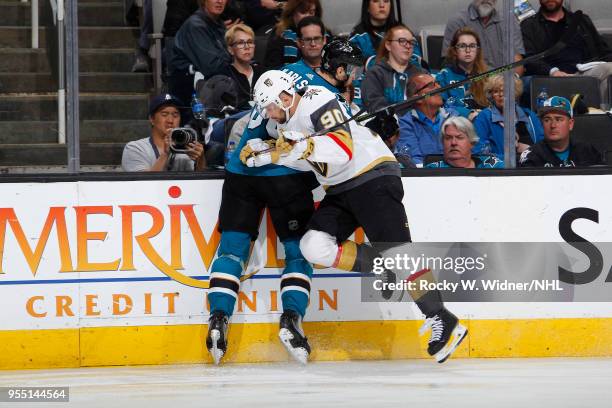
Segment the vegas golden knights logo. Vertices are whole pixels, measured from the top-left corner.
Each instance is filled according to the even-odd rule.
[[[313,162],[309,160],[305,160],[312,166],[314,170],[322,176],[327,178],[328,170],[328,165],[327,163]]]

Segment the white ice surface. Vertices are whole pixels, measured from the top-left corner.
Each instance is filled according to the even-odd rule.
[[[312,363],[305,367],[295,364],[228,365],[217,367],[206,365],[121,367],[15,371],[0,372],[0,386],[70,386],[70,403],[0,403],[1,407],[90,407],[171,408],[194,407],[202,408],[265,407],[415,407],[495,407],[549,407],[553,408],[572,407],[581,408],[612,407],[612,359],[452,359],[441,365],[429,360],[381,361]]]

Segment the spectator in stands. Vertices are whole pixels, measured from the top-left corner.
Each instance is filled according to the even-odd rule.
[[[361,96],[365,107],[368,111],[373,112],[392,104],[406,100],[406,84],[412,75],[425,72],[421,67],[411,63],[411,58],[415,47],[418,43],[409,28],[403,25],[397,25],[387,30],[379,47],[375,65],[368,70],[361,84]],[[403,115],[408,109],[397,110],[398,115]]]
[[[504,154],[504,76],[496,75],[486,80],[484,90],[491,103],[490,107],[482,110],[474,120],[474,125],[480,140],[475,152],[491,153],[496,155],[503,160]],[[537,115],[528,108],[524,108],[515,103],[513,105],[516,111],[516,151],[520,154],[530,146],[542,140],[544,136],[542,125]],[[520,98],[523,88],[522,81],[515,76],[514,81],[516,102]]]
[[[168,2],[163,24],[163,33],[165,37],[174,37],[183,24],[200,6],[200,0],[174,0]]]
[[[150,59],[148,54],[150,46],[150,42],[149,35],[153,33],[153,9],[151,0],[143,0],[142,9],[142,21],[140,21],[140,33],[137,47],[135,53],[135,61],[132,67],[132,72],[149,72],[151,66]]]
[[[544,140],[530,147],[520,155],[520,167],[578,167],[604,164],[601,152],[589,144],[573,141],[570,134],[574,126],[573,111],[569,100],[563,97],[554,96],[544,102],[538,113],[542,120],[544,128]]]
[[[286,3],[285,1],[267,0],[241,0],[245,8],[248,12],[246,16],[246,21],[250,27],[252,27],[254,31],[275,25],[278,21],[282,12],[283,8]]]
[[[194,13],[199,9],[203,0],[172,0],[167,2],[167,7],[162,30],[164,37],[174,37],[185,21]],[[227,4],[221,17],[224,21],[228,19],[233,20],[239,19],[244,21],[244,13],[240,5],[247,0],[228,0]]]
[[[325,26],[318,17],[310,16],[302,19],[297,26],[297,43],[301,53],[302,58],[295,63],[286,65],[281,70],[291,75],[298,89],[303,88],[308,85],[313,85],[326,87],[333,92],[339,92],[336,88],[320,76],[321,56],[323,48],[327,41],[325,34]]]
[[[527,65],[527,73],[533,75],[549,75],[557,77],[576,75],[592,76],[600,80],[600,90],[602,103],[607,99],[608,77],[612,76],[612,50],[598,32],[590,18],[584,14],[580,17],[564,8],[562,0],[540,0],[540,9],[536,14],[522,22],[521,28],[527,55],[537,54],[552,47],[559,39],[576,18],[580,18],[577,32],[564,49],[555,54]],[[585,63],[594,62],[602,62],[593,65]]]
[[[353,29],[350,35],[350,41],[357,45],[362,51],[366,59],[376,56],[379,48],[386,32],[392,27],[398,24],[395,16],[394,1],[388,0],[362,0],[361,15],[360,21]],[[412,58],[411,62],[416,65],[423,65],[427,69],[426,63],[422,63],[422,52],[418,43],[413,46]],[[374,58],[366,65],[369,67],[374,64]]]
[[[236,24],[229,29],[225,35],[225,40],[228,45],[228,50],[233,59],[232,63],[230,66],[229,76],[233,79],[237,93],[237,104],[236,108],[240,110],[249,110],[251,106],[250,102],[252,98],[253,87],[259,77],[264,71],[262,66],[252,62],[255,50],[255,35],[253,31],[249,26],[242,24]]]
[[[495,7],[498,0],[472,0],[467,9],[460,12],[456,15],[448,20],[445,30],[443,45],[442,54],[446,55],[452,39],[457,30],[467,26],[476,32],[481,42],[482,50],[484,58],[487,64],[492,67],[498,67],[504,64],[504,50],[506,46],[503,41],[505,29],[503,20]],[[515,24],[514,39],[513,44],[515,55],[515,60],[520,60],[525,52],[518,22],[518,20],[512,19],[513,24]],[[517,73],[522,74],[523,70],[521,68],[516,70]]]
[[[254,32],[249,26],[242,24],[236,24],[226,31],[225,37],[229,52],[233,56],[233,60],[228,77],[216,76],[204,83],[202,93],[204,102],[207,107],[207,114],[220,120],[211,119],[210,142],[225,146],[227,142],[226,138],[230,125],[249,113],[251,106],[253,87],[259,77],[266,70],[260,65],[256,64],[252,60],[255,51]],[[230,111],[223,108],[228,106],[236,107]]]
[[[458,116],[449,118],[442,124],[441,135],[441,139],[443,147],[443,160],[427,164],[426,167],[431,168],[504,168],[503,161],[492,155],[472,155],[472,150],[479,140],[478,136],[471,121],[464,117]]]
[[[322,8],[319,0],[288,0],[283,9],[280,20],[276,25],[274,30],[270,34],[266,50],[265,59],[265,64],[268,69],[279,69],[283,66],[298,61],[301,57],[297,42],[297,34],[296,29],[298,24],[304,17],[311,16],[322,18]]]
[[[397,118],[393,115],[383,112],[366,123],[365,125],[381,137],[390,150],[394,155],[400,164],[400,168],[414,168],[416,167],[409,154],[403,151],[398,151],[396,147],[399,140],[399,128]]]
[[[418,166],[423,164],[425,156],[432,154],[443,154],[443,149],[439,135],[442,123],[450,116],[456,116],[457,112],[452,109],[448,111],[442,108],[443,104],[442,97],[439,94],[419,100],[414,108],[401,116],[399,121],[400,135],[396,150],[401,151],[408,150],[412,159]],[[407,87],[408,97],[425,94],[440,87],[432,75],[424,73],[414,75],[409,79]]]
[[[203,0],[202,5],[181,27],[177,33],[175,38],[171,60],[169,62],[169,91],[185,104],[189,102],[194,89],[194,75],[196,71],[202,73],[206,79],[218,74],[225,74],[229,72],[232,59],[228,52],[224,37],[226,29],[239,22],[239,19],[223,21],[221,18],[228,0]]]
[[[188,171],[201,170],[206,167],[206,162],[203,145],[198,142],[190,143],[186,154],[176,154],[171,151],[171,129],[179,127],[180,119],[179,109],[181,102],[170,94],[156,96],[151,102],[149,108],[149,120],[151,124],[151,133],[150,137],[129,142],[124,149],[122,159],[122,167],[124,171],[133,172],[156,171]]]
[[[469,76],[476,75],[487,71],[488,67],[484,61],[481,43],[477,33],[469,27],[463,27],[455,32],[448,48],[445,61],[447,65],[435,77],[441,87],[465,80]],[[446,107],[451,107],[457,110],[460,115],[473,120],[483,108],[488,105],[487,99],[484,93],[484,81],[477,81],[452,89],[441,94]]]

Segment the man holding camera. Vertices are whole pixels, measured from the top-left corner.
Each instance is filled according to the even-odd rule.
[[[189,129],[179,129],[179,139],[184,139],[190,135],[196,140],[185,144],[184,149],[177,149],[177,137],[172,137],[173,129],[179,128],[180,122],[180,115],[179,108],[182,104],[173,96],[169,94],[162,94],[152,100],[149,107],[149,120],[151,124],[151,136],[149,137],[130,142],[124,148],[122,159],[122,169],[127,172],[160,171],[199,171],[206,168],[206,162],[203,145],[197,141],[196,132]]]

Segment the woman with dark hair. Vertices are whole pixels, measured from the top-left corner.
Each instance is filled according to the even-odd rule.
[[[375,65],[368,70],[361,85],[361,94],[364,105],[368,111],[373,112],[392,104],[406,100],[406,85],[410,77],[416,73],[425,72],[420,66],[410,63],[417,41],[409,28],[403,25],[396,25],[387,31],[379,46]],[[397,112],[400,116],[409,108]]]
[[[477,33],[469,27],[463,27],[455,32],[447,51],[446,60],[447,66],[436,75],[437,82],[443,87],[463,80],[470,76],[486,72],[488,68],[484,60],[480,39]],[[471,84],[467,84],[445,92],[441,94],[445,103],[445,107],[451,107],[457,110],[462,116],[473,120],[484,107],[489,105],[484,90],[484,81],[478,81]]]
[[[375,56],[382,40],[389,29],[398,24],[395,15],[395,9],[393,0],[363,0],[362,2],[360,22],[354,27],[350,36],[350,41],[358,46],[362,51],[366,59]],[[417,42],[413,52],[413,63],[420,64],[421,62],[422,52]]]
[[[279,21],[271,32],[269,37],[265,56],[264,65],[269,69],[278,69],[287,64],[294,63],[300,59],[299,49],[297,45],[297,36],[296,29],[297,25],[304,17],[311,16],[322,18],[322,8],[319,0],[288,0],[284,7]]]

